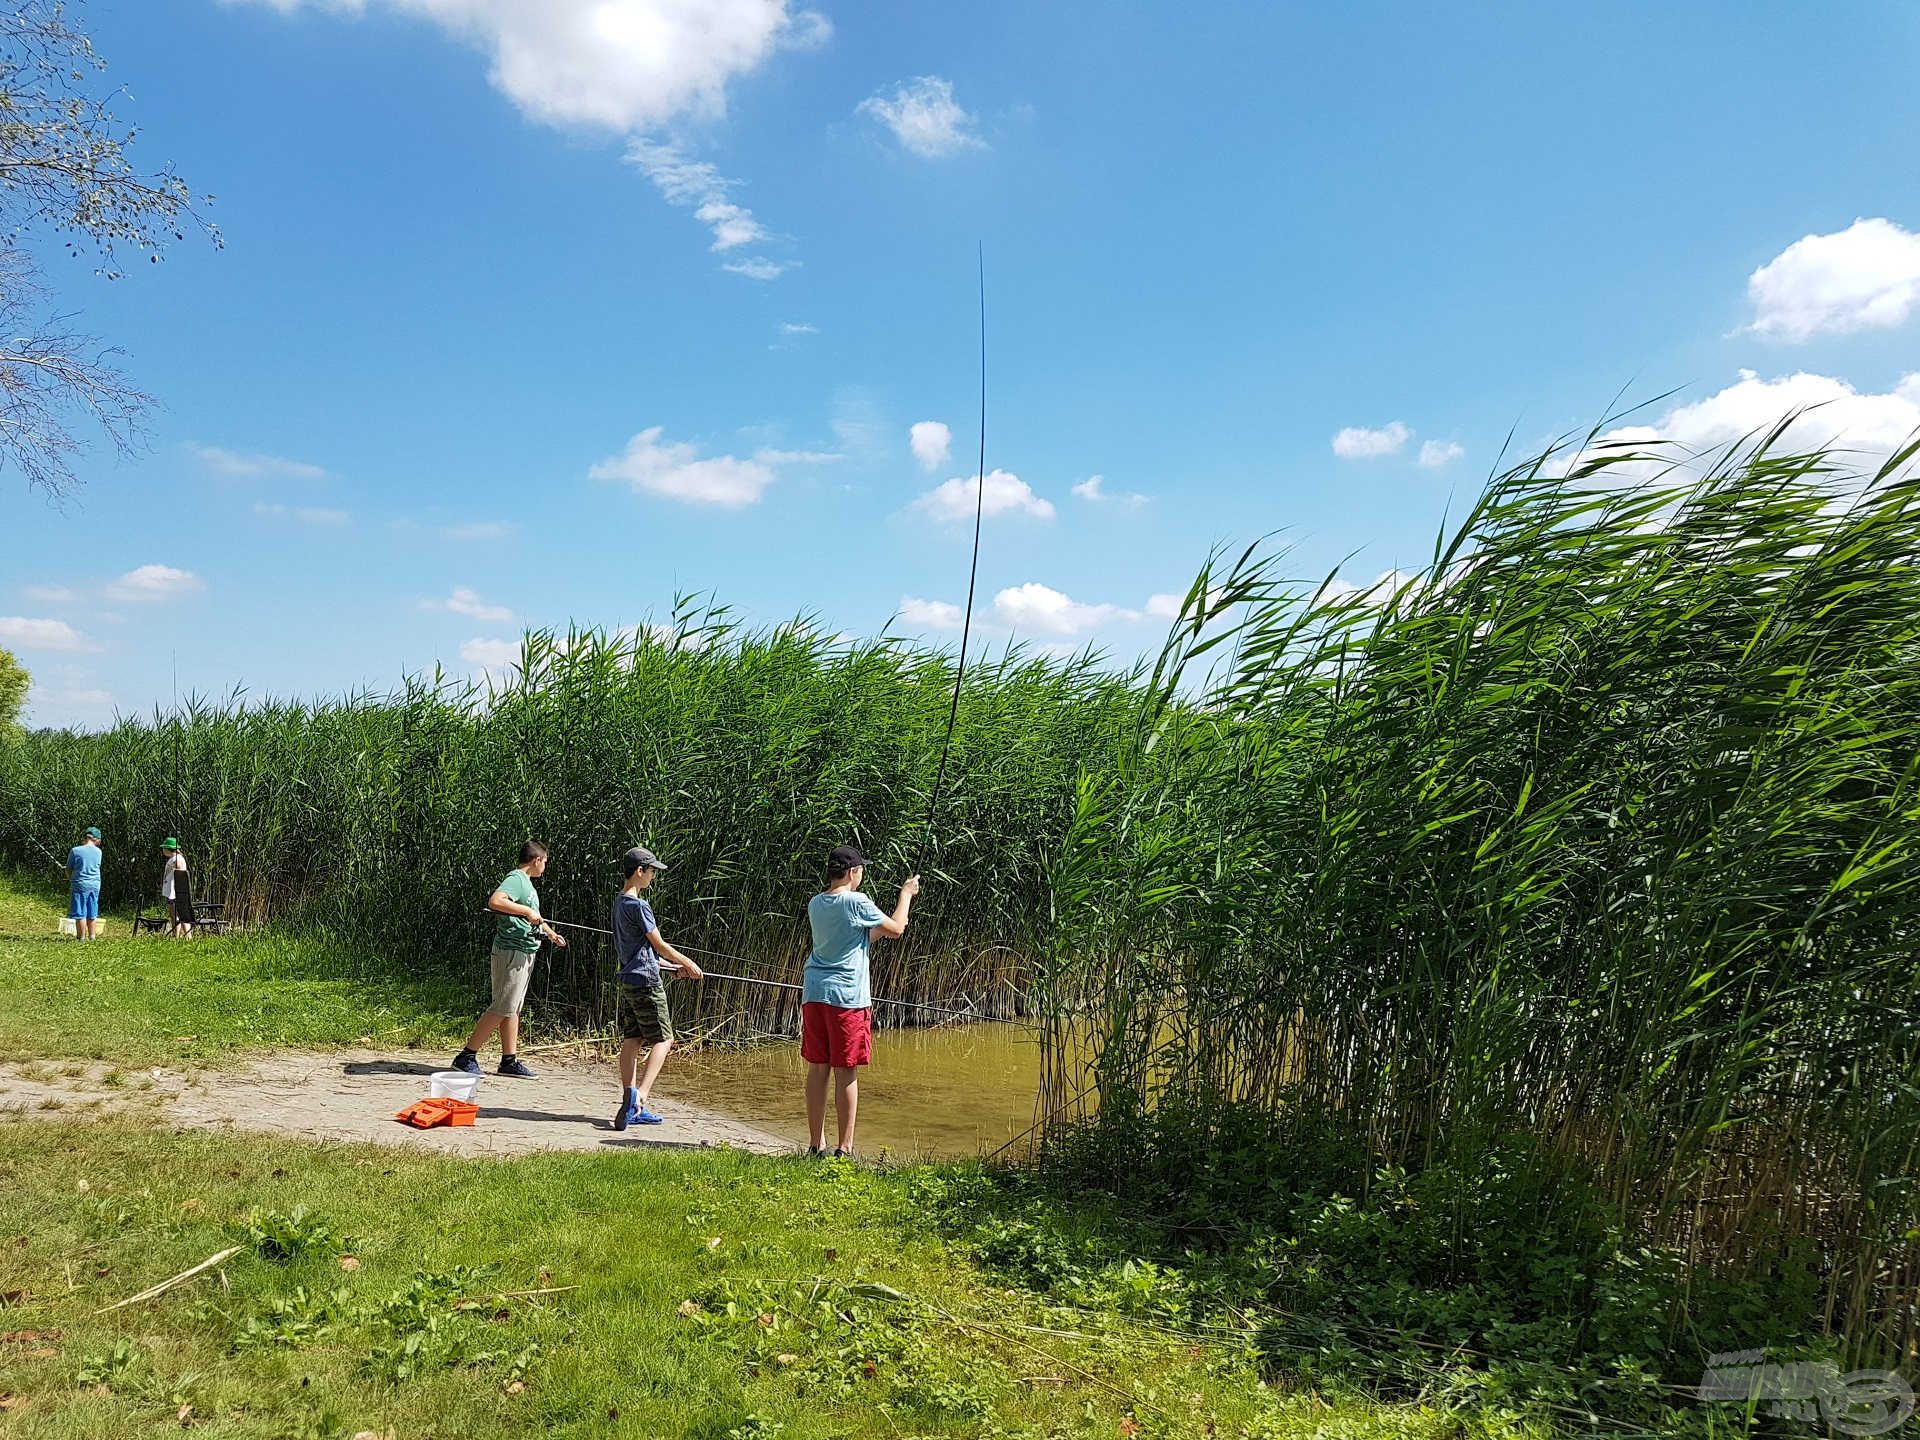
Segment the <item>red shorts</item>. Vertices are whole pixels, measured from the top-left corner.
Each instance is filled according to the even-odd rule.
[[[807,1002],[803,1004],[802,1060],[811,1064],[826,1064],[839,1069],[868,1065],[871,1055],[870,1008],[843,1008],[819,1002]]]

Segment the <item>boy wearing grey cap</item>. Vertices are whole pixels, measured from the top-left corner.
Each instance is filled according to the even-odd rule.
[[[641,895],[668,866],[646,847],[634,847],[623,858],[625,884],[614,901],[612,911],[617,988],[616,1016],[623,1038],[618,1061],[622,1097],[611,1126],[621,1132],[631,1124],[660,1124],[664,1118],[650,1109],[649,1094],[672,1048],[673,1028],[662,976],[663,969],[698,980],[702,969],[662,938],[651,906]],[[644,1070],[640,1065],[641,1051],[646,1051]]]

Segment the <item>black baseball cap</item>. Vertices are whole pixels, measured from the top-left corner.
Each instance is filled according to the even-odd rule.
[[[649,848],[637,846],[628,850],[623,858],[625,876],[630,877],[642,868],[649,868],[664,872],[669,867]]]
[[[843,873],[853,868],[866,866],[868,862],[858,849],[850,846],[841,846],[833,849],[828,856],[827,866],[829,873],[836,874]]]

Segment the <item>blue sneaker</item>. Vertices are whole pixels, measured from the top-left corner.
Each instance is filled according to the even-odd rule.
[[[454,1057],[451,1063],[451,1068],[476,1076],[481,1073],[476,1054],[472,1050],[464,1049]]]
[[[638,1117],[641,1111],[633,1090],[623,1091],[621,1104],[612,1122],[612,1128],[616,1131],[625,1131]]]
[[[633,1122],[644,1125],[656,1125],[664,1123],[664,1117],[643,1105],[638,1108]]]
[[[535,1078],[535,1073],[516,1056],[507,1056],[502,1059],[497,1071],[498,1075],[514,1078]]]

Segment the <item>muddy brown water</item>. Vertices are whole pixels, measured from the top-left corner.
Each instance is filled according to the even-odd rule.
[[[861,1153],[876,1157],[883,1147],[899,1158],[956,1159],[992,1151],[1027,1130],[1036,1120],[1041,1051],[1034,1031],[1018,1024],[983,1022],[934,1028],[880,1029],[874,1033],[872,1063],[860,1072],[856,1139]],[[795,1040],[741,1049],[709,1049],[673,1056],[656,1088],[660,1096],[705,1105],[804,1146],[807,1140],[803,1087],[805,1069]],[[827,1139],[831,1145],[834,1134],[830,1100]]]

